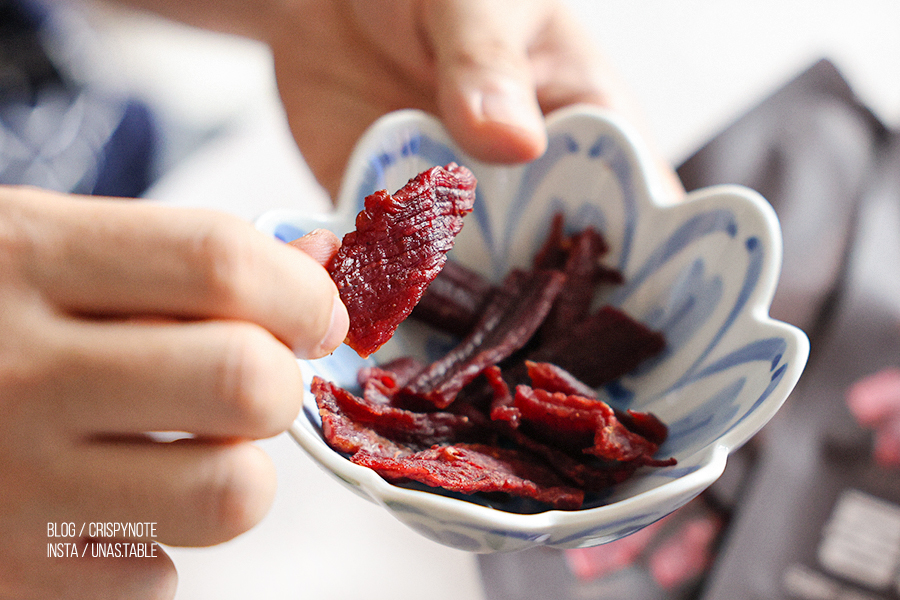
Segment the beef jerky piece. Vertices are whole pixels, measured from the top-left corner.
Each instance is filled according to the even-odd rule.
[[[550,363],[525,360],[528,376],[532,383],[532,387],[550,392],[560,392],[570,395],[578,395],[592,398],[596,397],[596,391],[557,365]]]
[[[524,385],[518,385],[515,390],[514,403],[519,412],[523,428],[540,439],[571,453],[579,453],[592,445],[597,429],[613,418],[613,412],[608,406],[598,400],[556,392],[549,392]]]
[[[668,436],[668,427],[657,417],[652,413],[629,410],[625,411],[620,411],[616,410],[616,416],[623,425],[631,431],[640,435],[652,442],[661,446]]]
[[[618,269],[601,264],[597,275],[598,282],[602,284],[619,285],[623,284],[625,281],[624,275]]]
[[[373,402],[384,404],[392,404],[397,393],[411,378],[422,370],[425,365],[413,357],[401,357],[378,366],[372,366],[362,367],[357,374],[358,385],[363,389],[363,397]]]
[[[591,388],[560,367],[549,363],[537,363],[533,361],[525,361],[529,376],[532,382],[532,387],[551,392],[562,392],[569,395],[579,395],[591,398],[596,398],[596,392]],[[631,431],[638,434],[659,445],[663,443],[668,436],[668,427],[654,415],[650,413],[629,410],[625,411],[613,408],[616,418],[627,428]]]
[[[607,461],[619,460],[640,465],[661,467],[674,465],[677,461],[673,458],[661,459],[654,458],[654,454],[658,451],[659,445],[638,434],[631,431],[627,428],[614,416],[612,421],[607,423],[596,431],[593,445],[583,451]]]
[[[490,419],[494,421],[503,421],[508,423],[510,427],[517,428],[519,423],[520,413],[514,404],[514,397],[502,375],[501,369],[495,365],[484,370],[484,374],[491,388],[493,393],[489,411]]]
[[[590,226],[573,236],[565,235],[564,218],[563,213],[556,213],[552,219],[550,229],[543,245],[536,253],[533,258],[532,265],[534,269],[549,269],[564,270],[570,255],[577,242],[573,242],[586,230],[591,230],[590,236],[598,236],[601,245],[597,247],[596,257],[598,258],[606,254],[609,249],[608,245],[603,236]],[[624,280],[620,271],[598,263],[598,269],[600,280],[612,283],[620,283]]]
[[[351,455],[361,450],[365,450],[372,455],[380,456],[393,457],[410,454],[414,451],[407,446],[396,443],[376,433],[372,429],[356,423],[343,413],[338,405],[335,395],[336,386],[318,377],[314,376],[311,382],[311,390],[315,397],[322,423],[322,431],[324,439],[333,450]]]
[[[364,358],[373,353],[391,337],[399,324],[408,316],[428,286],[444,265],[446,256],[463,224],[463,217],[472,210],[475,197],[475,178],[468,169],[452,163],[444,167],[435,167],[416,176],[393,196],[382,190],[365,198],[365,208],[356,216],[356,229],[344,236],[341,247],[327,268],[350,315],[350,328],[345,342]]]
[[[466,438],[472,428],[466,417],[443,412],[418,413],[371,401],[365,398],[360,398],[329,382],[321,381],[316,383],[316,394],[328,394],[329,398],[343,415],[358,425],[368,427],[377,434],[400,444],[422,448],[426,448],[436,444],[444,444]]]
[[[549,231],[543,245],[535,254],[532,260],[532,267],[535,269],[552,269],[561,270],[564,268],[568,252],[568,239],[565,234],[564,227],[564,217],[563,213],[559,212],[554,214]]]
[[[619,284],[623,281],[618,272],[601,266],[600,259],[608,250],[608,246],[602,235],[592,228],[587,228],[570,238],[568,251],[563,268],[566,278],[566,282],[540,331],[541,339],[545,342],[566,334],[571,327],[577,327],[580,322],[588,317],[599,283],[610,276]]]
[[[661,333],[653,331],[624,312],[611,306],[605,306],[571,330],[568,335],[541,346],[528,357],[535,362],[548,362],[559,366],[589,386],[595,388],[615,380],[630,372],[647,359],[661,352],[665,346],[665,339]]]
[[[520,430],[514,430],[510,435],[517,446],[539,456],[558,474],[574,486],[587,492],[600,492],[611,486],[627,480],[641,465],[634,462],[604,462],[595,459],[590,461],[586,456],[575,457],[559,449],[530,437]]]
[[[502,492],[520,497],[533,499],[563,510],[575,510],[581,507],[585,492],[567,485],[548,468],[538,463],[534,457],[513,449],[507,449],[475,444],[436,447],[410,455],[392,458],[363,451],[357,453],[350,459],[355,463],[372,468],[387,480],[396,482],[410,480],[456,492],[470,494],[480,492]]]
[[[537,271],[527,272],[515,270],[506,277],[501,287],[497,289],[481,320],[474,330],[443,358],[431,364],[401,390],[401,395],[413,402],[417,399],[425,401],[440,409],[449,406],[462,388],[473,380],[487,367],[497,364],[525,345],[540,325],[549,310],[565,279],[564,275],[557,271]]]
[[[652,457],[659,448],[657,444],[627,429],[615,416],[613,409],[598,399],[557,392],[553,393],[520,385],[516,388],[515,405],[520,410],[521,420],[537,432],[541,438],[547,439],[559,447],[572,451],[580,449],[584,453],[592,454],[606,461],[635,461],[640,464],[674,464],[668,461],[658,461]]]
[[[402,387],[423,369],[426,365],[414,357],[400,357],[382,364],[378,367],[383,371],[392,373],[396,381],[397,387]]]
[[[410,317],[427,324],[441,331],[460,337],[467,335],[476,325],[491,294],[493,286],[484,277],[452,260],[448,260],[441,271],[428,288],[411,313]]]
[[[384,370],[378,367],[364,367],[358,372],[357,376],[358,382],[363,391],[363,398],[372,403],[386,405],[391,405],[394,397],[399,388],[396,374],[390,371]]]

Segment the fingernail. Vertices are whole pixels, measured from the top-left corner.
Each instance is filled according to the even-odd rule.
[[[333,298],[333,304],[330,324],[327,332],[315,352],[313,358],[319,358],[332,353],[345,339],[349,328],[349,316],[346,308],[336,292]]]
[[[481,98],[481,111],[484,118],[490,121],[529,130],[538,130],[542,125],[540,121],[539,112],[536,102],[529,99],[517,85],[509,84],[496,89],[482,91]]]

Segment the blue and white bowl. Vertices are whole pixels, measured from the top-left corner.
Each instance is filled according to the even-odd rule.
[[[677,458],[677,466],[643,470],[579,510],[521,514],[454,496],[394,485],[330,449],[323,439],[314,399],[307,393],[305,407],[290,432],[316,462],[350,490],[385,507],[399,520],[430,539],[455,548],[482,553],[518,550],[537,545],[570,548],[604,544],[635,532],[686,504],[721,476],[728,456],[770,421],[797,382],[808,357],[808,340],[800,330],[767,316],[781,266],[782,243],[778,221],[770,205],[754,191],[736,186],[713,187],[692,193],[681,203],[667,203],[639,139],[627,126],[599,108],[574,107],[548,116],[549,148],[541,158],[523,166],[486,165],[462,153],[436,119],[415,110],[389,114],[371,127],[354,150],[335,213],[316,215],[280,211],[266,214],[256,224],[263,231],[288,242],[319,226],[341,235],[350,230],[366,195],[383,188],[393,192],[422,170],[454,161],[470,168],[478,179],[476,204],[452,252],[453,258],[495,280],[514,266],[526,266],[543,240],[553,215],[562,210],[571,229],[594,225],[610,242],[609,264],[622,271],[627,282],[613,291],[607,301],[666,335],[668,345],[663,355],[599,392],[614,406],[652,412],[670,427],[670,435],[657,456]],[[446,342],[419,325],[407,321],[388,344],[368,360],[378,362],[409,353],[430,360],[446,348]],[[307,381],[315,374],[349,388],[356,387],[356,372],[365,362],[345,346],[328,358],[300,362]]]

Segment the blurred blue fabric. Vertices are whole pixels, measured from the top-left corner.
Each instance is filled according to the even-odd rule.
[[[76,34],[70,29],[53,26],[55,8],[28,0],[0,0],[0,184],[26,184],[63,192],[126,197],[138,197],[151,184],[156,140],[156,128],[151,111],[142,103],[76,79],[67,70],[66,61],[54,56],[51,49],[78,46],[59,37]]]

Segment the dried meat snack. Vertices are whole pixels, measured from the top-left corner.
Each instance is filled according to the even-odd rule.
[[[535,437],[569,452],[578,453],[591,446],[597,429],[606,426],[613,417],[613,411],[603,402],[581,396],[570,395],[560,392],[550,392],[525,385],[518,385],[515,390],[514,403],[521,415],[522,429],[526,428]]]
[[[632,461],[623,462],[621,461],[605,462],[597,460],[585,460],[584,456],[578,457],[528,436],[516,429],[512,434],[515,445],[541,458],[548,465],[565,480],[571,482],[574,486],[587,492],[600,492],[629,478],[642,464]]]
[[[665,339],[662,334],[650,329],[621,310],[611,306],[604,306],[591,316],[570,329],[568,334],[560,337],[539,348],[529,358],[536,362],[548,362],[558,365],[589,386],[596,388],[613,381],[634,370],[637,366],[665,349]]]
[[[564,217],[563,213],[556,213],[551,221],[550,230],[543,244],[533,257],[532,266],[536,269],[551,269],[566,270],[566,265],[573,253],[581,253],[577,246],[586,242],[578,239],[586,237],[591,238],[587,243],[593,247],[590,252],[597,260],[610,250],[604,237],[592,227],[588,227],[572,235],[566,235]],[[616,284],[623,284],[624,278],[617,269],[596,262],[596,277],[601,281]],[[583,257],[575,260],[581,261]]]
[[[616,271],[603,267],[600,261],[608,249],[605,239],[593,228],[588,228],[570,237],[567,252],[562,269],[566,276],[566,282],[545,322],[541,327],[542,340],[546,342],[566,334],[572,326],[579,323],[589,316],[598,286],[602,282],[621,283],[621,275]]]
[[[532,266],[536,269],[562,269],[565,264],[569,248],[568,239],[564,232],[565,227],[564,214],[556,212],[551,221],[550,228],[542,246],[535,254],[532,260]]]
[[[461,337],[467,335],[477,323],[493,291],[493,286],[484,277],[452,260],[448,260],[441,271],[428,288],[411,313],[410,317],[427,324],[439,330]]]
[[[425,366],[419,361],[411,357],[402,357],[378,366],[364,366],[357,372],[357,382],[363,390],[363,396],[370,401],[385,404],[394,404],[394,399],[397,393],[410,379],[421,371]]]
[[[561,272],[549,270],[539,270],[530,272],[512,271],[486,308],[483,318],[472,332],[444,357],[430,365],[401,390],[401,394],[412,401],[416,399],[424,400],[439,408],[445,408],[453,402],[462,388],[473,380],[487,367],[499,363],[526,344],[545,318],[565,279]]]
[[[467,417],[444,412],[418,413],[361,398],[331,383],[320,379],[314,382],[313,390],[321,411],[323,404],[329,406],[332,412],[338,412],[356,424],[367,427],[377,434],[403,445],[424,448],[437,444],[447,444],[457,440],[465,439],[472,429]]]
[[[328,445],[394,483],[414,482],[466,494],[499,492],[541,502],[558,509],[571,510],[582,507],[585,492],[600,492],[631,477],[639,468],[675,465],[675,459],[656,459],[655,454],[668,435],[667,427],[652,414],[615,409],[598,398],[596,388],[626,374],[665,347],[665,338],[617,308],[606,306],[592,313],[598,283],[615,281],[598,260],[607,249],[601,236],[590,229],[567,236],[559,215],[531,270],[513,270],[496,286],[453,267],[439,280],[449,286],[430,293],[427,310],[437,328],[462,336],[461,342],[443,357],[426,366],[409,357],[361,369],[357,376],[361,397],[315,378],[313,387]],[[431,302],[456,298],[455,305],[442,312]],[[449,314],[459,328],[455,333],[443,322]],[[473,313],[483,313],[473,326]]]
[[[443,167],[434,167],[418,175],[393,195],[384,190],[376,192],[365,199],[365,208],[356,216],[356,229],[344,236],[341,247],[327,267],[350,316],[350,328],[345,342],[362,357],[367,357],[383,345],[393,334],[397,327],[411,312],[429,285],[445,264],[446,257],[463,225],[463,217],[472,211],[475,198],[475,177],[464,167],[451,163]]]
[[[635,462],[642,465],[649,464],[659,465],[672,463],[668,461],[658,461],[652,457],[659,448],[658,444],[628,430],[616,417],[613,409],[603,402],[594,398],[536,389],[521,385],[516,388],[515,403],[520,412],[522,421],[532,426],[538,432],[538,436],[550,440],[556,447],[591,454],[606,461]]]
[[[371,468],[389,481],[402,481],[411,480],[431,486],[468,494],[479,492],[503,492],[545,503],[557,509],[574,510],[581,507],[584,497],[584,491],[565,484],[553,471],[537,462],[533,457],[516,450],[473,444],[459,444],[436,447],[413,454],[393,458],[361,451],[351,457],[352,462]]]
[[[355,422],[343,413],[338,405],[335,395],[336,390],[342,389],[318,377],[313,377],[311,384],[311,389],[315,397],[322,423],[323,436],[332,449],[347,454],[353,454],[364,449],[373,454],[389,456],[398,456],[412,453],[411,449],[376,433],[372,428]]]
[[[507,383],[503,378],[501,369],[497,365],[492,365],[483,372],[492,390],[492,399],[489,410],[490,419],[494,421],[504,421],[514,428],[518,427],[519,420],[521,415],[519,410],[515,407],[514,398]]]
[[[532,387],[552,392],[562,392],[569,395],[579,395],[589,397],[596,397],[595,391],[590,387],[557,365],[551,363],[526,360],[525,364]]]
[[[594,390],[557,365],[550,363],[540,363],[526,360],[525,364],[533,387],[552,392],[562,392],[569,395],[579,395],[595,399],[596,395]],[[668,435],[668,427],[654,415],[650,413],[629,410],[625,411],[613,409],[616,417],[623,425],[631,431],[638,434],[659,445],[663,443]]]

